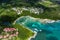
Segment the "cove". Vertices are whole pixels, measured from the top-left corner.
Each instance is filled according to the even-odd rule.
[[[37,33],[36,37],[31,39],[32,40],[60,40],[60,22],[47,23],[43,23],[37,20],[35,20],[35,18],[28,16],[24,16],[19,18],[15,21],[15,23],[20,24],[26,27],[27,28],[31,29],[32,31],[36,31]],[[43,31],[40,31],[41,30]]]

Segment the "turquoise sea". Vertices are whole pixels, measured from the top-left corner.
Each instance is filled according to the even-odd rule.
[[[18,20],[16,20],[16,23],[21,24],[30,29],[33,31],[36,31],[37,33],[36,37],[31,39],[32,40],[60,40],[60,22],[47,23],[42,23],[39,21],[33,19],[29,17],[23,17]],[[41,30],[41,31],[40,32],[40,30]]]

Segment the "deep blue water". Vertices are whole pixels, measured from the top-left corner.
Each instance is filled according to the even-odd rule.
[[[16,23],[21,24],[30,29],[33,31],[36,31],[37,33],[36,37],[31,39],[32,40],[60,40],[60,22],[48,23],[46,23],[44,24],[38,21],[28,17],[24,17],[20,18],[20,19],[16,21]],[[36,29],[38,30],[35,30]],[[41,30],[43,31],[40,31]]]

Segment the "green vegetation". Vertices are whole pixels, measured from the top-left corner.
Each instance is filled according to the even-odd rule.
[[[12,23],[17,17],[18,19],[18,16],[16,12],[10,9],[1,9],[0,14],[0,24],[4,22],[7,22]]]
[[[0,26],[0,31],[1,29],[0,34],[0,36],[3,31],[4,33],[3,29],[7,27],[7,28],[11,27],[9,28],[14,28],[18,29],[18,35],[16,37],[12,37],[11,40],[29,40],[27,39],[34,35],[34,32],[33,32],[29,29],[19,24],[13,24],[10,26]],[[7,40],[9,38],[5,39]],[[2,40],[3,40],[3,39],[2,38]]]
[[[15,23],[14,28],[17,28],[19,33],[18,37],[19,37],[20,40],[26,40],[30,37],[34,35],[34,33],[30,30],[26,28],[23,26],[16,24]]]
[[[58,5],[53,3],[49,1],[42,1],[44,2],[39,2],[39,4],[44,5],[46,7],[58,7]]]
[[[29,1],[25,0],[8,0],[10,1],[5,1],[4,3],[3,0],[0,6],[0,21],[2,16],[7,16],[11,17],[11,21],[9,22],[12,22],[17,18],[21,16],[25,16],[29,15],[35,17],[41,18],[45,18],[57,20],[60,19],[60,6],[57,4],[53,2],[49,1],[42,1],[42,2],[38,0],[27,0]],[[41,8],[44,10],[43,13],[39,13],[39,15],[34,14],[36,13],[31,13],[28,11],[23,11],[22,14],[18,15],[17,16],[17,12],[11,9],[15,7],[16,8],[20,7],[18,8],[27,7],[34,7],[38,8],[36,7]],[[33,6],[31,5],[34,4]],[[9,3],[8,4],[8,2],[9,2]],[[9,20],[10,20],[10,19],[9,18]]]
[[[2,0],[4,1],[0,0],[0,31],[1,29],[0,34],[4,28],[7,27],[13,27],[18,29],[19,33],[19,35],[13,39],[16,40],[27,40],[29,37],[34,35],[34,33],[30,30],[18,24],[12,25],[14,21],[18,18],[22,16],[29,16],[27,15],[37,18],[41,18],[46,19],[44,18],[49,19],[60,20],[60,5],[58,5],[58,4],[51,1],[47,1],[33,0],[27,0],[29,1],[25,0],[5,0],[7,1]],[[23,8],[24,7],[29,8],[27,7],[32,8],[30,7],[37,8],[42,8],[43,9],[43,13],[39,13],[38,15],[34,13],[32,13],[28,10],[27,12],[27,10],[23,10],[21,14],[19,14],[18,16],[17,11],[16,11],[11,8],[20,8],[17,10],[22,11],[19,9]],[[39,9],[39,11],[40,11],[40,10]]]

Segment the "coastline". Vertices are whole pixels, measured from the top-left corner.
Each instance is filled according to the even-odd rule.
[[[51,23],[56,22],[56,20],[46,19],[35,18],[30,16],[25,16],[27,17],[29,17],[35,20],[37,20],[43,23]],[[25,17],[23,16],[18,18],[14,21],[13,25],[14,24],[15,24],[17,20],[18,20],[23,17]],[[58,21],[58,20],[57,19],[57,21]]]
[[[31,38],[36,38],[34,37],[38,34],[37,33],[36,31],[33,32],[35,33],[34,36],[29,37],[28,40],[31,40]]]
[[[51,20],[51,19],[40,19],[40,18],[35,18],[30,16],[26,16],[26,17],[29,17],[37,21],[41,22],[41,23],[54,23],[54,22],[57,22],[60,21],[60,20]],[[33,31],[34,32],[34,35],[29,37],[28,40],[31,40],[31,38],[35,38],[37,34],[37,32],[36,31]],[[23,16],[16,19],[13,24],[15,24],[17,20],[19,20],[21,18],[25,16]],[[28,29],[28,28],[27,29]],[[30,30],[30,29],[29,29]],[[31,31],[32,31],[32,30]],[[41,30],[40,30],[41,31]]]
[[[29,17],[37,21],[39,21],[43,23],[51,23],[55,22],[60,21],[60,20],[56,20],[48,19],[36,18],[29,16],[27,16],[25,17]],[[23,17],[25,16],[23,16],[18,18],[14,21],[13,25],[14,24],[15,24],[17,20],[18,20]]]

